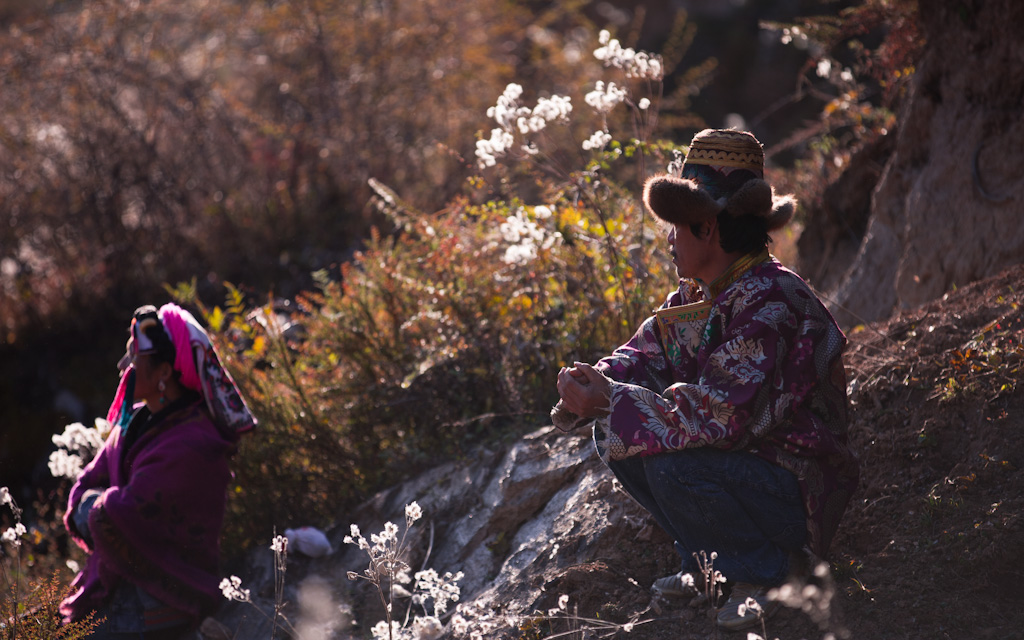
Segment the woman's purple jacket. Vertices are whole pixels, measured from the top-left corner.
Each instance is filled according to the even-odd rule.
[[[123,579],[198,622],[220,601],[219,541],[226,505],[226,490],[231,477],[228,464],[236,445],[222,436],[211,420],[201,400],[175,410],[143,434],[127,452],[123,451],[124,435],[115,427],[95,459],[88,465],[71,490],[64,524],[79,545],[90,553],[87,564],[72,584],[73,592],[60,606],[66,620],[77,620],[100,608]],[[73,521],[73,515],[86,490],[102,489],[88,516],[91,543],[84,540]]]

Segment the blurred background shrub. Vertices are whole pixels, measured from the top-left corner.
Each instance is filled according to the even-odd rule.
[[[338,269],[317,271],[315,288],[288,300],[248,307],[241,293],[230,285],[223,305],[204,305],[193,282],[176,287],[176,298],[199,309],[229,356],[225,360],[263,422],[255,437],[245,439],[238,461],[231,534],[240,536],[242,547],[301,517],[325,527],[346,504],[422,469],[544,424],[556,397],[553,381],[560,366],[575,360],[592,361],[632,333],[634,325],[662,302],[672,267],[668,260],[644,258],[664,242],[662,233],[639,202],[639,184],[621,184],[618,179],[639,179],[638,162],[665,167],[672,157],[668,147],[631,136],[581,153],[583,140],[609,123],[603,112],[574,107],[571,119],[554,121],[533,142],[537,151],[510,158],[466,181],[463,191],[436,212],[419,211],[388,186],[371,179],[374,205],[387,222],[373,229],[363,248]],[[636,117],[653,117],[653,108],[633,108]],[[631,94],[622,109],[643,98]],[[528,202],[518,196],[524,191],[536,199]],[[562,157],[581,164],[559,164]],[[658,80],[646,85],[657,93]],[[518,139],[510,152],[528,141]]]
[[[131,310],[167,299],[164,283],[177,283],[172,294],[201,312],[262,424],[240,447],[228,537],[234,549],[293,524],[327,525],[343,505],[428,464],[545,422],[557,368],[576,359],[592,361],[628,337],[639,320],[661,302],[672,280],[661,233],[639,203],[642,178],[666,167],[681,142],[702,126],[750,125],[787,172],[774,167],[773,181],[814,201],[861,141],[883,134],[913,56],[878,44],[913,42],[914,2],[871,0],[843,19],[832,19],[848,2],[690,3],[701,8],[702,32],[670,3],[412,1],[378,2],[237,2],[230,0],[45,1],[0,4],[0,375],[1,483],[33,485],[20,499],[59,502],[60,489],[34,456],[64,424],[105,415]],[[513,127],[513,145],[494,167],[481,167],[472,149],[497,125],[486,113],[511,82],[521,84],[524,109],[557,95],[571,98],[572,116],[527,135]],[[602,25],[625,46],[656,42],[662,76],[633,76],[595,56]],[[617,84],[627,97],[609,112],[594,112],[587,98],[599,81]],[[833,17],[794,25],[757,20],[822,9]],[[856,49],[846,46],[865,31],[894,34]],[[604,145],[582,147],[599,132],[609,137]],[[865,68],[879,72],[871,85],[862,82]],[[799,51],[779,50],[787,38]]]

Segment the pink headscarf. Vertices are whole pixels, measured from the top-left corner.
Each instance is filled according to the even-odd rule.
[[[242,433],[253,429],[257,422],[248,409],[235,384],[226,370],[222,367],[208,335],[191,313],[172,303],[168,303],[159,309],[158,316],[165,332],[175,346],[175,361],[173,367],[180,375],[179,382],[186,388],[199,392],[206,402],[215,423],[228,433]],[[132,363],[123,373],[114,399],[108,411],[107,420],[115,425],[126,419],[130,409],[126,404],[127,389],[134,374]]]

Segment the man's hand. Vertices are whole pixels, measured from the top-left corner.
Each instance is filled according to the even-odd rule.
[[[576,362],[573,367],[567,368],[563,367],[558,374],[557,387],[563,403],[569,410],[581,417],[595,417],[607,414],[610,400],[611,388],[611,381],[589,364]]]

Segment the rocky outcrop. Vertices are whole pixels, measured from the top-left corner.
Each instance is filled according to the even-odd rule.
[[[501,451],[480,450],[471,461],[446,464],[373,497],[346,518],[368,538],[390,521],[404,529],[404,506],[415,501],[422,507],[424,517],[409,530],[407,561],[414,571],[428,566],[439,573],[463,571],[460,603],[488,622],[488,639],[514,635],[513,629],[528,615],[557,606],[559,595],[569,595],[574,603],[584,600],[603,603],[625,620],[631,607],[640,608],[649,601],[650,569],[635,567],[636,575],[625,574],[627,545],[655,543],[666,571],[677,564],[669,539],[620,488],[598,457],[588,435],[566,435],[547,426]],[[334,628],[331,633],[311,637],[343,637],[340,627],[347,625],[352,636],[360,637],[384,615],[376,591],[364,580],[348,580],[348,572],[362,573],[369,561],[365,552],[342,540],[351,531],[347,523],[327,533],[335,552],[325,558],[311,559],[295,553],[289,554],[283,601],[289,603],[285,611],[292,623]],[[216,638],[217,628],[237,638],[270,638],[274,601],[273,552],[263,548],[252,553],[243,586],[250,589],[254,604],[228,602],[206,628],[208,637]],[[399,600],[403,616],[409,600]]]
[[[1018,35],[1024,24],[1024,5],[1016,0],[974,1],[940,0],[919,3],[927,45],[899,119],[894,149],[872,194],[871,216],[856,259],[829,297],[839,303],[832,309],[845,327],[885,318],[894,311],[916,307],[955,288],[995,274],[1024,260],[1024,183],[1020,169],[1024,161],[1024,121],[1019,117],[1024,93],[1024,55]]]

